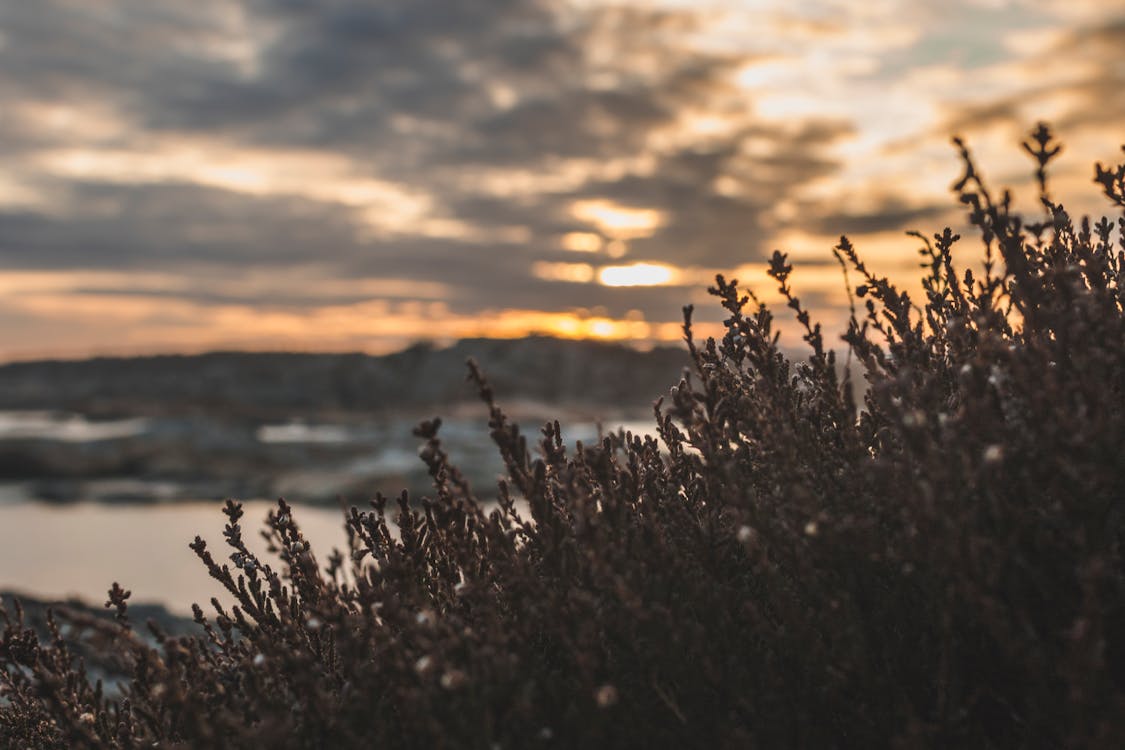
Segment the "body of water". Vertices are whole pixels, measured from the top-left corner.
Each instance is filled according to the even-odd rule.
[[[220,502],[155,505],[113,505],[94,503],[55,505],[33,502],[0,503],[0,590],[23,592],[41,599],[78,597],[92,604],[101,604],[114,580],[133,592],[132,601],[161,603],[177,614],[190,614],[193,601],[208,609],[211,596],[228,599],[188,546],[197,534],[206,540],[216,560],[226,560],[228,551],[221,534],[226,521]],[[338,508],[297,506],[293,515],[322,564],[333,547],[346,548],[343,514]],[[244,503],[243,534],[250,549],[265,555],[265,543],[257,533],[273,503],[255,501]]]
[[[43,483],[56,480],[51,476],[0,482],[0,590],[23,592],[40,599],[75,597],[100,605],[114,580],[133,592],[133,601],[161,603],[176,613],[189,613],[193,601],[205,605],[213,595],[225,598],[188,546],[197,534],[207,540],[216,558],[226,560],[220,499],[204,502],[183,499],[191,481],[143,474],[82,477],[72,482],[75,502],[40,502]],[[379,480],[395,485],[383,491],[397,495],[404,478],[414,477],[428,487],[424,466],[416,453],[421,441],[411,436],[407,423],[395,429],[369,424],[294,421],[260,426],[250,440],[293,452],[293,464],[271,476],[273,494],[293,498],[309,497],[355,481],[369,498]],[[43,412],[0,412],[0,448],[33,440],[36,446],[66,445],[79,452],[136,439],[160,428],[154,420],[132,419],[97,422],[78,415]],[[477,492],[486,497],[494,491],[500,460],[480,420],[454,419],[443,424],[442,437],[455,462],[468,470]],[[296,518],[323,564],[332,547],[347,547],[340,507],[296,503]],[[245,501],[244,536],[253,549],[265,552],[258,530],[273,502],[261,499]],[[596,442],[597,424],[576,421],[562,427],[565,441],[573,447],[575,441]],[[331,460],[314,452],[318,446],[371,445],[371,451],[354,451],[346,460]],[[609,423],[606,428],[653,433],[651,420]],[[235,478],[252,463],[252,452],[228,470]],[[535,440],[539,423],[524,421],[529,440]],[[235,443],[216,455],[238,454],[246,446]],[[208,422],[183,429],[217,431]],[[130,498],[130,502],[95,502],[107,498]],[[170,455],[186,448],[174,443],[167,448]]]

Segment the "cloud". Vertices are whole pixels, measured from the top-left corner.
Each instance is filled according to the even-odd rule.
[[[896,230],[917,230],[946,225],[952,212],[950,204],[909,206],[896,196],[883,196],[877,198],[868,210],[861,212],[839,212],[829,206],[817,207],[821,210],[808,210],[809,214],[816,217],[813,221],[804,223],[805,229],[813,233],[832,236],[845,235],[853,236],[875,234]]]
[[[186,272],[194,266],[223,266],[228,267],[283,266],[304,263],[321,247],[341,258],[357,254],[357,228],[349,209],[327,203],[283,197],[266,198],[186,183],[125,184],[71,181],[51,211],[4,211],[0,215],[0,260],[6,268],[180,269]]]
[[[646,309],[650,315],[679,314],[663,293],[558,283],[535,277],[533,264],[559,260],[566,234],[591,233],[632,259],[722,267],[761,254],[762,215],[771,201],[836,166],[822,151],[849,130],[835,121],[789,127],[754,125],[752,111],[733,77],[754,55],[704,50],[692,42],[701,21],[691,13],[620,6],[577,8],[543,0],[418,0],[379,3],[331,0],[313,5],[282,0],[241,3],[211,0],[191,6],[154,0],[119,0],[85,6],[48,0],[0,9],[9,40],[0,51],[4,74],[0,97],[25,113],[20,131],[3,134],[22,174],[44,195],[41,205],[0,211],[0,260],[7,268],[171,270],[200,277],[216,268],[283,271],[314,259],[328,273],[409,279],[446,285],[451,307],[468,312],[502,304],[566,308]],[[651,232],[627,237],[574,209],[582,202],[606,202],[656,218]],[[751,158],[743,147],[748,138],[767,145],[768,157]],[[405,198],[373,208],[378,190]],[[306,304],[310,297],[294,293],[276,303]],[[686,118],[705,129],[684,135]],[[596,252],[598,265],[617,260]],[[158,294],[192,295],[183,288]],[[193,299],[213,299],[202,289]]]
[[[1052,43],[1029,57],[1010,74],[1019,79],[1019,86],[1009,94],[988,101],[954,105],[941,128],[954,132],[973,131],[996,125],[1012,125],[1025,130],[1029,123],[1044,116],[1034,113],[1047,109],[1052,111],[1051,122],[1061,129],[1072,130],[1119,124],[1125,116],[1125,68],[1121,63],[1121,51],[1125,46],[1125,14],[1099,23],[1067,30],[1052,37]]]
[[[948,136],[950,125],[1022,119],[1028,101],[1058,100],[1076,123],[1116,124],[1122,117],[1121,25],[1106,22],[1043,37],[1046,10],[1024,15],[1012,44],[993,44],[1011,12],[964,2],[952,14],[889,0],[854,14],[854,3],[712,5],[554,0],[202,0],[186,4],[170,0],[41,1],[0,4],[0,152],[7,168],[0,180],[0,275],[128,273],[135,281],[69,283],[60,294],[147,311],[147,304],[183,304],[184,318],[233,306],[313,315],[339,306],[431,304],[435,288],[458,321],[509,309],[618,316],[639,310],[648,321],[673,321],[702,274],[762,260],[787,231],[822,235],[910,228],[941,216],[933,196],[897,201],[880,182],[888,178],[864,162],[888,137]],[[680,285],[610,288],[597,282],[600,268],[638,263],[664,264],[683,270]],[[927,66],[946,70],[946,108],[935,107],[938,84],[905,73]],[[575,261],[591,267],[582,284],[542,270]],[[933,172],[910,161],[895,177],[921,179]],[[979,101],[963,93],[974,79],[988,83]],[[1035,79],[1045,60],[1068,72]],[[834,201],[845,178],[855,194]],[[1055,51],[1035,59],[1046,38]],[[258,320],[241,313],[213,320]]]

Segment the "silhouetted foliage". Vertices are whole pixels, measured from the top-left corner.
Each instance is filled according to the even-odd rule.
[[[197,538],[192,548],[237,604],[195,611],[203,636],[142,638],[128,621],[127,593],[115,585],[109,597],[117,623],[70,613],[71,641],[53,624],[45,641],[8,613],[0,651],[0,745],[7,747],[468,747],[1125,748],[1125,524],[1125,219],[1076,222],[1049,197],[1046,169],[1058,149],[1042,126],[1025,146],[1036,162],[1045,221],[1028,225],[989,192],[959,140],[966,173],[954,188],[983,240],[984,264],[976,273],[954,265],[955,233],[920,236],[925,273],[922,305],[865,266],[846,237],[835,250],[846,273],[859,275],[846,341],[867,382],[857,389],[791,287],[792,266],[777,252],[769,266],[812,351],[806,362],[792,362],[780,352],[772,312],[722,276],[712,290],[728,313],[721,340],[695,341],[688,307],[683,331],[694,366],[655,409],[659,438],[615,433],[596,445],[567,447],[556,422],[545,426],[536,447],[507,419],[475,364],[469,374],[491,411],[491,435],[507,465],[496,503],[486,507],[441,448],[439,419],[417,427],[436,493],[419,504],[382,497],[347,514],[348,549],[318,560],[305,542],[290,507],[281,500],[264,530],[276,558],[260,559],[243,545],[240,504],[227,502],[226,563]],[[112,697],[88,682],[81,652],[113,665],[128,678]],[[1117,207],[1125,207],[1124,169],[1097,167],[1097,180]]]

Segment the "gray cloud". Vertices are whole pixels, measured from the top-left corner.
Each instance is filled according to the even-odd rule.
[[[1091,64],[1092,72],[1084,77],[1074,88],[1082,99],[1082,103],[1062,118],[1059,124],[1063,127],[1091,124],[1106,124],[1119,125],[1125,118],[1125,67],[1122,52],[1125,47],[1125,15],[1098,27],[1077,31],[1054,52],[1060,56],[1074,56]]]
[[[1122,64],[1122,51],[1125,47],[1125,16],[1118,15],[1099,25],[1070,30],[1061,41],[1026,64],[1027,84],[1022,91],[986,103],[951,107],[950,115],[940,128],[943,133],[968,132],[999,123],[1014,125],[1024,130],[1035,118],[1036,106],[1065,94],[1068,103],[1062,114],[1052,119],[1052,124],[1065,131],[1100,125],[1115,125],[1125,119],[1125,68]],[[1048,82],[1046,72],[1060,69],[1080,71],[1060,82]]]
[[[896,197],[885,197],[872,209],[863,213],[846,213],[835,211],[830,206],[821,206],[808,212],[815,218],[805,227],[817,233],[851,235],[870,234],[898,230],[922,230],[941,225],[942,219],[949,219],[956,210],[951,201],[933,205],[909,206]]]
[[[0,103],[9,106],[31,101],[99,103],[128,120],[130,133],[98,140],[96,146],[130,147],[161,134],[213,139],[231,148],[306,149],[347,157],[361,175],[418,187],[433,197],[439,212],[472,228],[484,239],[447,239],[410,233],[372,238],[355,209],[320,199],[252,196],[197,184],[48,179],[25,165],[26,178],[47,180],[60,199],[54,208],[0,211],[0,262],[7,268],[167,269],[190,275],[198,269],[283,269],[313,260],[345,279],[361,275],[443,282],[454,287],[449,303],[458,312],[508,306],[555,310],[601,306],[617,314],[637,307],[657,319],[675,318],[684,299],[668,289],[616,289],[538,280],[530,273],[535,260],[595,260],[558,250],[560,234],[593,229],[569,212],[575,199],[599,199],[661,212],[665,221],[652,236],[630,241],[630,258],[723,268],[763,257],[764,214],[776,202],[837,168],[824,149],[851,131],[843,122],[810,120],[796,128],[754,126],[749,104],[731,87],[730,75],[750,57],[701,51],[690,44],[693,22],[690,14],[616,8],[579,12],[546,0],[396,0],[387,2],[264,0],[250,2],[130,0],[87,6],[55,0],[0,5]],[[656,169],[590,177],[572,186],[494,195],[480,189],[474,175],[503,179],[504,169],[546,174],[565,162],[603,162],[646,157]],[[734,117],[740,127],[672,146],[651,145],[688,110]],[[29,165],[37,153],[66,144],[48,133],[1,124],[0,149]],[[528,242],[496,241],[496,229],[524,227]],[[749,137],[769,143],[768,157],[749,157],[742,146]],[[325,300],[296,294],[275,304],[312,305]],[[201,288],[199,301],[230,300]],[[249,290],[242,301],[260,303]]]
[[[63,212],[56,215],[29,210],[0,213],[0,260],[6,268],[55,268],[187,270],[196,265],[247,266],[282,266],[305,263],[321,249],[327,254],[345,258],[359,254],[355,228],[348,208],[296,198],[257,198],[240,193],[191,184],[122,185],[113,183],[73,182],[66,186]]]

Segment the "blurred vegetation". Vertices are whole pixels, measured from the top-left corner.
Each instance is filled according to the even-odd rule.
[[[965,175],[954,187],[982,241],[983,263],[973,271],[954,264],[955,233],[921,236],[925,298],[917,302],[866,267],[846,237],[835,251],[855,294],[846,347],[867,381],[857,388],[796,296],[786,255],[775,253],[770,270],[803,331],[811,355],[795,363],[780,351],[772,313],[734,282],[720,277],[712,290],[728,313],[724,337],[698,343],[686,308],[685,337],[693,365],[656,411],[659,439],[622,433],[569,449],[553,422],[534,446],[504,414],[482,372],[470,364],[472,379],[491,412],[491,435],[507,466],[497,505],[487,505],[446,457],[437,420],[418,426],[435,492],[421,503],[381,498],[346,515],[348,549],[319,557],[306,545],[290,507],[281,501],[265,528],[275,557],[261,560],[243,546],[240,505],[230,501],[223,562],[198,537],[192,548],[237,604],[196,610],[199,637],[141,637],[131,625],[123,589],[110,590],[116,623],[70,612],[41,639],[10,606],[0,646],[0,745],[7,747],[466,747],[1125,748],[1125,581],[1122,504],[1125,493],[1125,167],[1097,169],[1096,178],[1121,218],[1077,221],[1051,199],[1046,169],[1058,148],[1043,125],[1024,144],[1035,160],[1044,214],[1030,222],[1011,213],[1009,196],[990,193],[960,140]],[[113,695],[89,683],[81,656],[113,664],[127,679]]]

